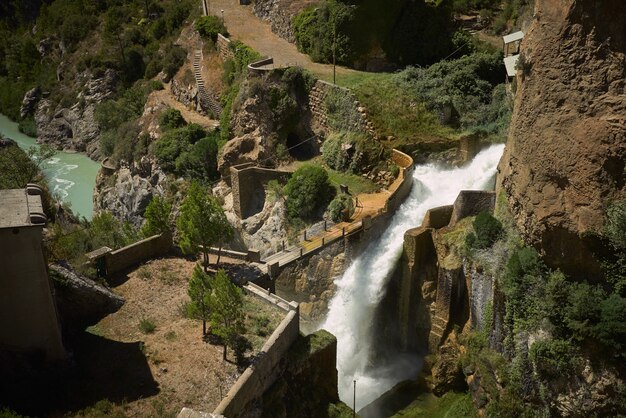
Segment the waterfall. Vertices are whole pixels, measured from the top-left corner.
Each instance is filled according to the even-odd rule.
[[[497,164],[503,152],[504,145],[494,145],[480,152],[468,166],[447,170],[431,164],[416,167],[414,173],[414,184],[410,194],[394,215],[388,228],[381,236],[369,243],[364,252],[353,261],[342,277],[335,281],[337,288],[336,293],[331,302],[326,320],[322,327],[335,335],[338,341],[337,365],[339,374],[339,395],[343,401],[352,407],[353,381],[356,380],[356,410],[360,409],[380,396],[400,381],[415,378],[421,364],[416,355],[400,353],[384,360],[384,365],[377,365],[377,360],[371,358],[371,348],[376,336],[371,334],[375,310],[385,293],[389,277],[401,256],[404,234],[409,229],[420,225],[427,210],[434,207],[453,203],[461,190],[484,190],[491,187]]]

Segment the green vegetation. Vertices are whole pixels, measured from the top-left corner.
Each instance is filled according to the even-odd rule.
[[[181,65],[186,54],[181,48],[173,45],[184,22],[197,7],[194,0],[168,0],[156,3],[137,0],[122,2],[89,2],[81,0],[57,0],[53,2],[14,4],[8,5],[0,20],[0,100],[0,112],[15,120],[20,120],[19,110],[24,92],[38,85],[44,91],[50,92],[50,99],[69,107],[78,101],[77,94],[81,86],[71,81],[78,79],[77,74],[87,70],[95,77],[101,77],[107,69],[113,69],[120,77],[123,90],[141,78],[152,78],[162,69],[170,78]],[[56,77],[56,69],[63,62],[63,79],[59,82]],[[31,30],[34,25],[38,30]]]
[[[217,169],[218,139],[220,134],[215,131],[208,133],[200,126],[196,124],[190,124],[177,128],[171,128],[165,132],[161,138],[154,144],[153,151],[163,170],[202,181],[218,179],[219,175]],[[166,122],[176,124],[172,111],[166,117]]]
[[[211,319],[211,301],[212,285],[210,276],[202,270],[201,266],[195,265],[192,276],[189,282],[187,291],[191,301],[188,306],[187,311],[191,317],[201,319],[202,321],[202,333],[203,339],[207,334],[206,323]]]
[[[51,262],[62,260],[69,262],[72,266],[81,272],[93,276],[96,272],[85,268],[86,253],[104,246],[115,249],[128,245],[138,240],[139,236],[130,224],[120,222],[109,212],[101,212],[93,217],[92,221],[82,220],[77,224],[66,224],[56,223],[49,225],[50,233],[45,242],[45,247],[48,259]]]
[[[146,154],[150,138],[146,135],[139,135],[140,130],[135,121],[142,113],[148,96],[153,90],[162,88],[162,84],[155,82],[139,81],[121,95],[118,99],[105,101],[97,105],[95,111],[95,119],[98,123],[102,131],[100,142],[103,155],[112,157],[116,161],[138,161],[140,157]]]
[[[233,283],[223,270],[218,270],[213,280],[213,291],[210,298],[212,333],[218,336],[222,339],[224,349],[223,354],[224,361],[227,357],[227,347],[231,347],[235,352],[238,362],[241,362],[243,356],[248,348],[249,344],[242,335],[244,331],[243,291]]]
[[[474,232],[467,235],[466,238],[466,244],[471,248],[485,249],[490,247],[503,235],[504,231],[501,222],[486,212],[482,212],[473,220],[473,228]]]
[[[353,61],[355,52],[348,31],[349,26],[354,17],[354,8],[340,1],[334,0],[330,0],[310,6],[297,15],[293,17],[292,22],[297,45],[299,50],[311,56],[312,60],[316,62],[333,63],[333,58],[337,64],[348,64]]]
[[[171,232],[171,205],[162,197],[157,195],[152,198],[145,211],[143,216],[146,221],[141,230],[142,235],[145,237],[149,237],[153,235]]]
[[[603,233],[604,237],[608,241],[612,254],[606,257],[602,264],[607,280],[614,288],[616,293],[626,297],[626,199],[614,202],[607,208],[605,227]]]
[[[340,193],[331,201],[328,207],[329,214],[332,221],[336,223],[348,220],[354,212],[354,206],[353,202],[352,197],[344,193]]]
[[[247,73],[247,65],[252,62],[259,60],[261,58],[260,54],[249,47],[238,41],[232,40],[229,46],[235,58],[226,60],[223,65],[224,69],[223,80],[227,86],[227,88],[221,97],[223,108],[220,120],[220,127],[221,137],[220,146],[227,142],[230,138],[230,122],[233,103],[239,93],[240,87]]]
[[[487,322],[481,330],[463,337],[467,352],[462,361],[464,367],[470,367],[479,374],[490,401],[487,407],[488,416],[522,416],[531,410],[549,414],[554,407],[545,401],[555,395],[549,392],[558,390],[553,383],[562,379],[575,379],[580,377],[587,360],[591,360],[594,368],[600,363],[605,367],[617,367],[624,361],[626,342],[626,303],[619,280],[600,284],[588,281],[574,281],[561,272],[548,269],[534,248],[524,246],[507,214],[498,208],[496,212],[502,223],[484,215],[473,220],[476,237],[468,242],[475,247],[489,248],[489,251],[466,253],[475,264],[494,275],[505,296],[503,331],[504,338],[502,351],[507,359],[490,348],[493,327],[489,325],[494,319],[494,305],[486,306],[484,314]],[[616,202],[607,212],[605,237],[617,249],[626,229],[620,207],[621,202]],[[525,334],[536,336],[526,351],[523,343]],[[619,389],[614,404],[625,401]],[[616,250],[617,257],[624,253]]]
[[[461,393],[449,392],[439,398],[430,393],[424,393],[419,395],[417,399],[408,406],[394,415],[392,418],[471,418],[476,416],[470,395]]]
[[[47,160],[54,156],[56,152],[53,148],[47,145],[43,145],[38,147],[32,147],[25,152],[20,149],[16,144],[12,144],[0,147],[0,166],[3,168],[0,171],[0,189],[7,189],[24,188],[27,183],[39,183],[43,185],[46,190],[45,181],[41,172],[42,166]]]
[[[180,246],[185,254],[196,254],[201,251],[203,256],[205,272],[208,268],[208,251],[211,246],[219,243],[221,249],[221,244],[231,238],[233,233],[232,227],[228,221],[221,206],[215,197],[208,195],[201,185],[193,181],[180,207],[180,214],[176,222]]]
[[[202,16],[197,19],[195,25],[196,29],[202,37],[209,39],[214,42],[218,41],[217,40],[217,35],[221,33],[225,36],[229,36],[225,26],[223,22],[220,18],[216,16],[211,15],[209,16]]]
[[[19,131],[23,133],[28,136],[35,138],[37,137],[37,128],[35,122],[33,118],[25,118],[27,119],[23,119],[19,122],[18,127]]]
[[[152,334],[156,330],[156,326],[152,319],[145,318],[141,320],[139,324],[139,328],[143,333],[148,334]]]
[[[345,185],[348,187],[348,191],[353,195],[357,195],[361,193],[369,193],[376,192],[380,187],[375,183],[370,180],[358,175],[342,172],[328,168],[327,167],[327,172],[332,185],[338,190],[340,185]]]
[[[330,183],[327,172],[319,166],[305,165],[295,171],[285,187],[288,213],[290,218],[295,219],[310,220],[320,215],[320,212],[325,209],[327,205],[333,196],[334,189]]]
[[[168,107],[161,114],[159,118],[159,122],[160,126],[163,131],[182,127],[187,124],[180,111],[176,109]]]
[[[343,0],[325,0],[306,8],[292,19],[297,44],[300,50],[310,55],[314,61],[329,63],[333,61],[333,51],[337,63],[349,65],[361,65],[367,54],[376,48],[381,48],[390,61],[402,65],[418,64],[423,65],[429,64],[448,55],[454,48],[450,38],[454,29],[452,23],[452,11],[449,2],[405,2],[398,0],[385,1],[385,7],[380,7],[380,3],[374,0],[365,0],[357,3]]]
[[[322,154],[325,163],[331,168],[339,171],[357,174],[368,172],[378,165],[388,157],[391,154],[377,141],[365,134],[356,132],[344,132],[340,133],[333,133],[326,139],[323,145]]]

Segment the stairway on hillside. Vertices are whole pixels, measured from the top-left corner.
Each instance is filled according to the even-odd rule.
[[[202,54],[202,50],[196,50],[194,56],[193,68],[194,72],[194,76],[197,84],[199,104],[202,109],[208,110],[212,113],[214,118],[218,119],[221,115],[222,109],[217,99],[207,91],[207,87],[205,86],[201,71]]]

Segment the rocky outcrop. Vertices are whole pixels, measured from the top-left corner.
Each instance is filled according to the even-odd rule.
[[[539,248],[548,266],[560,268],[574,277],[597,277],[600,273],[600,265],[595,253],[600,245],[594,234],[602,230],[605,209],[610,201],[626,196],[626,97],[624,93],[626,84],[626,3],[621,0],[596,1],[592,0],[537,0],[534,21],[522,44],[522,58],[515,104],[507,147],[499,166],[498,189],[506,194],[508,205],[525,240]]]
[[[31,114],[34,110],[37,102],[41,94],[41,89],[38,85],[25,93],[20,110],[20,117],[24,118]]]
[[[90,325],[94,324],[107,315],[117,311],[121,308],[125,301],[106,287],[90,279],[75,272],[67,265],[52,264],[50,268],[50,273],[54,287],[57,306],[64,328],[80,330]]]
[[[49,99],[42,99],[36,109],[34,118],[36,122],[39,142],[49,144],[59,149],[84,152],[91,158],[95,160],[101,159],[98,139],[100,131],[94,115],[96,105],[109,97],[114,93],[118,78],[114,70],[108,69],[102,77],[96,78],[85,72],[78,75],[76,83],[84,86],[76,98],[77,102],[69,108],[56,105]]]
[[[154,195],[163,195],[166,176],[156,162],[144,156],[141,160],[130,165],[121,167],[116,171],[112,173],[108,170],[101,169],[96,179],[96,185],[94,191],[94,212],[105,210],[109,211],[120,220],[129,222],[137,228],[142,224],[144,211]]]

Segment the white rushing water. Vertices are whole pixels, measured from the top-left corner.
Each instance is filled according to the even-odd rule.
[[[416,373],[421,365],[416,355],[398,355],[391,359],[385,359],[385,366],[376,367],[376,360],[370,358],[370,350],[375,337],[372,333],[375,310],[385,293],[387,282],[401,255],[404,234],[407,230],[420,225],[427,210],[441,205],[452,204],[461,190],[483,190],[491,186],[498,162],[503,152],[504,145],[495,145],[479,153],[470,164],[462,168],[446,170],[434,165],[416,166],[414,174],[414,183],[411,193],[397,211],[386,231],[374,241],[370,242],[364,252],[356,258],[340,279],[336,281],[337,291],[329,306],[329,311],[325,322],[322,327],[335,335],[338,341],[337,365],[339,374],[339,393],[342,400],[352,407],[353,399],[353,381],[356,380],[356,410],[360,409],[373,401],[400,381],[416,377]],[[374,365],[368,365],[371,360]]]

